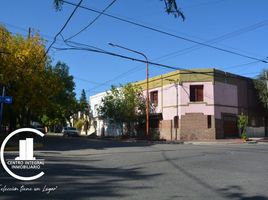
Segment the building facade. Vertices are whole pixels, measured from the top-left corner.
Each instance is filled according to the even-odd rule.
[[[248,136],[264,136],[265,132],[265,120],[263,110],[258,100],[252,79],[214,69],[201,69],[192,71],[176,71],[149,79],[149,87],[150,99],[155,108],[155,112],[161,115],[158,119],[151,119],[151,123],[158,126],[161,138],[169,140],[201,140],[226,138],[239,136],[239,131],[237,127],[237,116],[242,113],[249,116]],[[146,90],[146,80],[135,83]]]
[[[249,117],[249,125],[247,129],[248,136],[265,136],[265,120],[263,110],[258,100],[252,79],[214,69],[197,69],[186,71],[180,70],[154,77],[149,79],[149,95],[150,101],[154,108],[154,113],[151,114],[150,121],[150,127],[152,132],[156,128],[160,134],[160,138],[168,140],[209,140],[234,137],[239,137],[239,131],[237,125],[237,116],[242,113]],[[133,83],[141,87],[146,95],[146,80]]]
[[[98,113],[98,109],[102,102],[102,100],[105,96],[108,93],[106,92],[102,92],[100,93],[99,93],[90,97],[90,104],[92,116],[93,121],[92,119],[90,130],[90,134],[94,133],[98,136],[117,136],[122,135],[123,131],[121,126],[117,124],[111,123],[110,124],[108,120],[101,119]]]

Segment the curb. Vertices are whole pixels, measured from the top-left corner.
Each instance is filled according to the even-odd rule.
[[[19,149],[19,147],[17,146],[7,146],[6,148],[5,146],[5,151],[18,151]],[[38,149],[43,147],[43,144],[35,144],[34,147],[34,149]]]

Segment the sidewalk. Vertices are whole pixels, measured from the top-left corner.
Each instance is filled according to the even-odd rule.
[[[220,144],[244,144],[242,143],[249,144],[254,144],[258,143],[263,144],[268,144],[268,137],[264,137],[262,138],[249,138],[245,143],[241,138],[227,139],[220,139],[214,140],[196,141],[184,141],[184,144],[188,144],[203,145]]]
[[[139,140],[134,139],[120,140],[126,142],[144,143],[163,144],[183,144],[202,145],[208,145],[227,144],[257,144],[255,143],[264,144],[268,144],[268,137],[264,138],[249,138],[248,141],[244,142],[241,138],[223,139],[211,140],[207,140],[199,141],[201,140],[189,141],[179,141],[181,140],[174,141],[176,140],[168,141],[157,141]]]
[[[223,139],[211,140],[195,141],[184,141],[184,144],[188,144],[201,145],[207,145],[222,144],[242,144],[244,143],[242,139],[238,138],[234,138],[236,139]]]
[[[63,136],[63,134],[61,133],[48,132],[44,135],[53,136]]]
[[[263,137],[259,138],[249,138],[250,140],[255,141],[258,143],[267,143],[268,145],[268,137]]]

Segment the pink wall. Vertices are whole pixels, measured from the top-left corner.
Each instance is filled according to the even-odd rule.
[[[221,119],[221,113],[227,113],[238,114],[238,107],[237,109],[238,103],[238,97],[237,86],[235,85],[218,82],[215,82],[214,90],[215,96],[215,116],[217,119]]]
[[[237,98],[237,89],[235,85],[228,84],[217,82],[213,83],[213,82],[185,82],[181,85],[178,85],[178,110],[179,116],[184,115],[187,113],[202,113],[205,115],[215,115],[216,118],[221,119],[221,112],[238,114],[238,109],[230,106],[237,106],[238,103]],[[164,120],[172,120],[177,113],[176,106],[176,99],[177,101],[176,92],[176,88],[174,84],[170,84],[159,88],[151,89],[150,92],[158,90],[158,105],[156,109],[157,114],[162,112]],[[204,85],[204,102],[190,102],[189,98],[190,90],[190,85]],[[161,95],[163,91],[163,96]],[[146,92],[143,93],[146,95]]]
[[[214,100],[214,93],[213,86],[212,82],[197,82],[193,83],[183,83],[183,85],[178,85],[178,110],[179,116],[184,115],[186,114],[184,113],[193,113],[200,112],[205,114],[206,115],[214,115],[214,106],[213,108]],[[158,89],[159,99],[159,103],[160,101],[158,108],[156,109],[160,111],[162,110],[164,120],[169,120],[173,119],[177,112],[176,107],[176,99],[177,101],[176,92],[176,88],[174,84],[170,84],[163,87],[163,106],[162,108],[161,99],[161,88],[156,88]],[[204,102],[192,103],[190,103],[189,97],[190,89],[190,85],[200,85],[200,84],[204,85]],[[212,105],[207,105],[210,104]]]

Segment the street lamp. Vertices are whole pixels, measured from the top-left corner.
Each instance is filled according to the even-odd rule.
[[[143,53],[138,51],[127,48],[116,44],[110,43],[108,43],[109,45],[113,47],[117,47],[134,53],[141,55],[146,59],[146,134],[149,139],[149,69],[148,60],[147,56]]]

